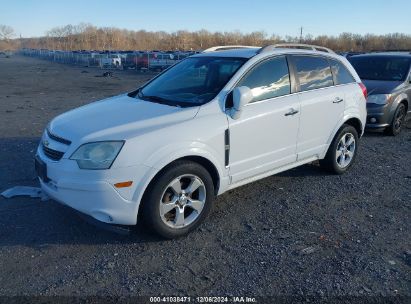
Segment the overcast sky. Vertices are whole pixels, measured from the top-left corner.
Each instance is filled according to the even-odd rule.
[[[5,24],[13,27],[18,35],[25,37],[41,36],[52,27],[84,22],[99,26],[111,26],[133,30],[144,29],[150,31],[164,30],[170,32],[182,29],[192,31],[203,29],[211,31],[228,31],[239,30],[243,32],[249,32],[262,30],[270,35],[274,33],[283,36],[288,35],[295,36],[299,35],[299,27],[303,26],[305,34],[318,35],[322,34],[337,35],[343,32],[383,34],[397,32],[411,34],[411,0],[356,0],[346,0],[342,1],[332,0],[288,0],[284,1],[264,0],[208,0],[204,1],[188,0],[171,1],[161,0],[124,0],[120,1],[90,0],[42,0],[0,0],[0,24]]]

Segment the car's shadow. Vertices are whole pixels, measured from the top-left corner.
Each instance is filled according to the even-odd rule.
[[[330,173],[321,168],[318,161],[315,161],[315,162],[304,165],[276,174],[275,176],[282,177],[299,177],[318,176],[322,176],[331,175]]]
[[[131,231],[126,235],[108,231],[87,221],[75,211],[52,200],[44,202],[37,199],[22,196],[6,199],[0,196],[0,247],[18,245],[34,247],[40,247],[55,244],[85,244],[108,243],[134,243],[163,241],[161,239],[147,232],[139,225],[132,227]],[[40,138],[2,138],[0,142],[0,162],[2,166],[0,173],[0,193],[7,189],[17,185],[39,187],[34,168],[34,155]]]
[[[0,215],[2,219],[0,223],[0,247],[7,246],[19,245],[39,248],[55,244],[107,244],[130,243],[139,243],[163,241],[163,239],[147,232],[141,224],[130,228],[128,233],[120,233],[107,230],[100,225],[96,225],[84,219],[84,217],[76,211],[70,208],[51,200],[44,202],[37,199],[22,197],[16,197],[6,200],[0,197]]]

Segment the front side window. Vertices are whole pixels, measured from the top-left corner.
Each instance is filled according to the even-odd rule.
[[[336,85],[342,84],[346,84],[355,82],[355,80],[353,76],[352,75],[342,63],[336,60],[334,60],[330,59],[330,62],[333,74],[335,79]]]
[[[403,81],[406,79],[410,66],[411,62],[411,58],[405,58],[392,56],[372,55],[365,56],[354,56],[349,59],[351,63],[359,75],[361,79],[368,80],[395,81]]]
[[[246,58],[212,57],[207,56],[203,57],[190,57],[182,61],[169,69],[142,88],[138,93],[139,98],[144,100],[178,106],[196,106],[204,104],[212,100],[222,89],[247,59]]]
[[[328,87],[333,85],[333,79],[330,67],[328,61],[324,58],[320,57],[308,56],[293,56],[293,60],[296,68],[297,76],[299,80],[300,86],[300,91],[307,91],[321,88]]]
[[[247,73],[237,85],[236,87],[245,86],[251,89],[254,99],[251,101],[254,102],[290,94],[290,80],[288,66],[285,56],[274,57],[259,64]]]

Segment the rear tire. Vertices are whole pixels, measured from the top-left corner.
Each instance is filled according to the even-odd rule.
[[[393,119],[389,127],[387,127],[384,131],[385,134],[393,136],[397,136],[401,131],[403,124],[404,124],[407,112],[404,103],[400,103],[397,108],[394,115]]]
[[[197,163],[190,161],[183,161],[177,161],[165,168],[153,181],[150,185],[144,198],[142,209],[142,214],[143,220],[148,228],[165,238],[171,239],[183,236],[197,228],[209,214],[211,210],[214,198],[214,187],[212,178],[207,170]]]
[[[350,125],[344,124],[337,133],[334,138],[330,146],[324,159],[320,161],[320,165],[326,170],[332,173],[337,174],[342,174],[346,172],[353,164],[357,155],[358,147],[358,135],[357,131],[354,127]]]

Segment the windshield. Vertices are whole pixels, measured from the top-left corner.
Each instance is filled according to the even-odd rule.
[[[410,67],[411,59],[407,58],[396,57],[374,56],[363,56],[359,57],[351,57],[349,60],[359,75],[361,79],[368,80],[398,81],[404,81],[406,77]]]
[[[243,58],[213,57],[191,57],[182,61],[169,69],[142,88],[138,93],[138,97],[144,100],[178,106],[196,106],[204,104],[212,100],[221,90],[247,59]]]

